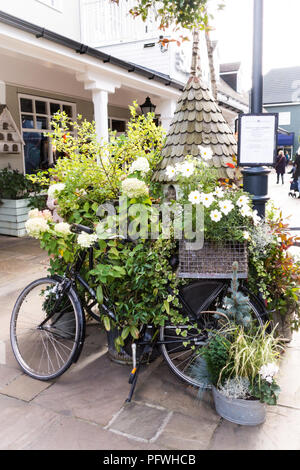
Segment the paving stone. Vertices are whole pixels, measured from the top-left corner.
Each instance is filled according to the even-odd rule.
[[[42,392],[51,386],[53,382],[45,382],[36,380],[26,375],[22,374],[14,380],[5,386],[0,389],[0,394],[1,394],[22,400],[28,402],[32,400]]]
[[[136,390],[134,397],[136,401],[151,403],[161,406],[169,410],[183,413],[193,417],[204,418],[215,423],[218,423],[219,418],[214,409],[211,392],[206,392],[202,400],[197,399],[197,389],[193,388],[182,382],[170,371],[167,365],[163,362],[148,378],[143,384],[138,384]]]
[[[268,408],[266,423],[259,426],[242,426],[231,423],[225,420],[221,420],[220,424],[215,432],[209,447],[210,450],[300,450],[300,411],[277,406]]]
[[[100,357],[96,357],[87,365],[81,368],[79,361],[78,365],[62,376],[50,388],[39,395],[34,402],[48,409],[61,413],[67,411],[70,415],[93,422],[105,426],[120,409],[123,405],[129,391],[128,376],[129,378],[130,367],[112,363],[106,353]]]
[[[152,440],[156,440],[156,437],[163,428],[168,419],[171,415],[169,411],[160,407],[156,407],[145,404],[140,404],[132,402],[125,405],[123,409],[117,415],[109,425],[107,429],[121,433],[125,435],[149,441]]]
[[[278,404],[298,408],[300,411],[300,374],[294,372],[299,371],[300,357],[300,349],[291,348],[287,348],[287,349],[281,361],[279,374],[278,377],[278,382],[280,386],[281,390],[279,397]]]
[[[0,389],[2,388],[14,380],[22,374],[22,371],[16,367],[16,368],[7,367],[6,365],[0,365]]]
[[[194,418],[181,413],[176,413],[175,411],[156,442],[159,445],[169,449],[182,450],[204,450],[208,447],[213,434],[219,423],[214,420],[207,420],[203,417],[199,418],[199,417]]]

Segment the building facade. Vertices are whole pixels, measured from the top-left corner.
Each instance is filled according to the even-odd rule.
[[[279,148],[289,152],[291,157],[298,151],[300,140],[300,67],[288,67],[290,68],[274,69],[270,70],[264,77],[264,110],[270,113],[278,113],[279,117],[279,127],[285,131],[279,133],[277,144]]]
[[[47,168],[53,162],[53,153],[49,140],[43,133],[51,130],[50,124],[53,113],[62,109],[73,119],[79,114],[90,121],[95,121],[98,138],[107,140],[109,128],[122,134],[126,129],[126,124],[130,116],[128,107],[135,101],[142,105],[148,96],[154,105],[161,125],[167,130],[173,116],[177,101],[187,80],[190,70],[192,42],[186,42],[180,48],[172,42],[168,48],[162,47],[159,41],[161,33],[153,17],[145,23],[128,15],[132,0],[120,0],[119,5],[107,0],[16,0],[6,1],[2,0],[0,4],[0,58],[1,62],[0,77],[0,104],[7,106],[25,144],[19,153],[3,152],[0,144],[0,169],[8,167],[24,172],[30,172],[42,168]],[[232,126],[237,112],[246,112],[247,104],[242,102],[241,96],[220,79],[217,66],[217,78],[220,84],[218,99],[226,118]],[[209,82],[209,68],[205,40],[201,44],[203,79]],[[215,52],[216,63],[219,58]]]

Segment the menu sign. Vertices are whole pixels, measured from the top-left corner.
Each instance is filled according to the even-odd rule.
[[[278,114],[245,114],[239,116],[238,161],[238,166],[271,166],[274,164],[276,157],[277,139],[278,119]]]

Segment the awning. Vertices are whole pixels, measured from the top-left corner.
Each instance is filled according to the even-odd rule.
[[[293,146],[294,144],[294,133],[284,134],[280,134],[279,132],[277,142],[278,147],[279,146]]]

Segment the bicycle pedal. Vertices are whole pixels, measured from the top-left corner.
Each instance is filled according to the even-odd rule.
[[[134,380],[136,372],[137,369],[135,368],[133,368],[130,374],[128,382],[130,383],[128,384],[132,384]]]

